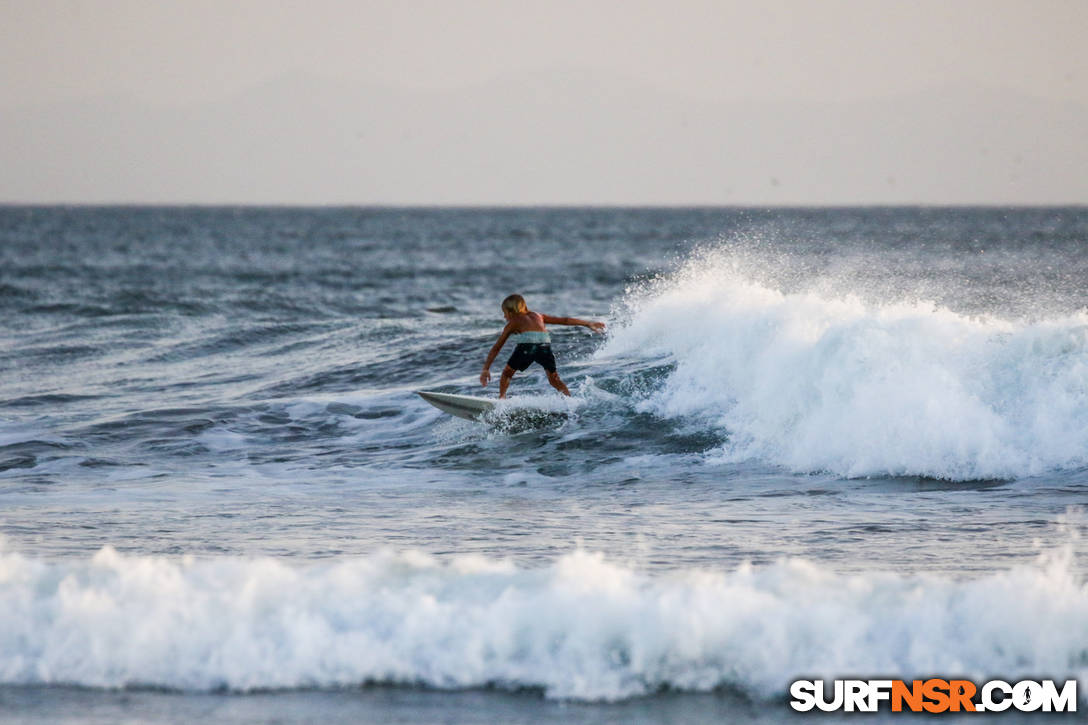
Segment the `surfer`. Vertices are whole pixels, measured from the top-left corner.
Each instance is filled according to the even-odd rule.
[[[510,381],[517,371],[525,371],[534,361],[544,367],[549,383],[562,394],[570,396],[569,390],[557,373],[555,358],[550,346],[550,337],[545,324],[584,326],[596,332],[603,332],[605,325],[601,322],[565,317],[555,317],[530,311],[522,295],[512,294],[502,301],[502,311],[507,322],[499,338],[489,352],[480,377],[481,385],[486,386],[490,380],[490,367],[509,337],[514,336],[516,346],[500,376],[499,398],[505,398]]]

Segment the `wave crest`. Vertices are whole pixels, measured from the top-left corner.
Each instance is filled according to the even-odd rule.
[[[709,255],[690,262],[675,274],[628,294],[623,318],[599,356],[666,355],[676,363],[673,372],[639,404],[643,409],[666,417],[695,416],[728,433],[729,440],[716,454],[729,461],[755,458],[802,472],[829,471],[845,476],[916,475],[955,480],[1020,477],[1088,465],[1088,311],[1046,320],[1014,322],[993,317],[966,316],[927,302],[872,303],[854,295],[779,290],[748,278],[729,258]]]

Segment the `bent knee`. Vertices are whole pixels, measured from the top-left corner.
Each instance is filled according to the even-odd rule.
[[[501,373],[501,377],[506,378],[510,378],[514,376],[516,372],[514,369],[509,366],[506,366]]]
[[[557,371],[550,371],[552,372],[547,372],[547,376],[549,380],[556,381],[560,380],[559,375]]]

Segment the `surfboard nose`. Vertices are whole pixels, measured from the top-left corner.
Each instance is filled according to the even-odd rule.
[[[429,391],[415,391],[425,401],[446,413],[469,420],[475,420],[487,412],[493,409],[495,405],[495,401],[487,399],[468,396],[440,393]]]

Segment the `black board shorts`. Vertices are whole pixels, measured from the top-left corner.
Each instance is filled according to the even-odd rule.
[[[506,364],[517,371],[524,371],[534,362],[540,364],[547,372],[552,373],[556,372],[556,362],[549,343],[518,343]]]

